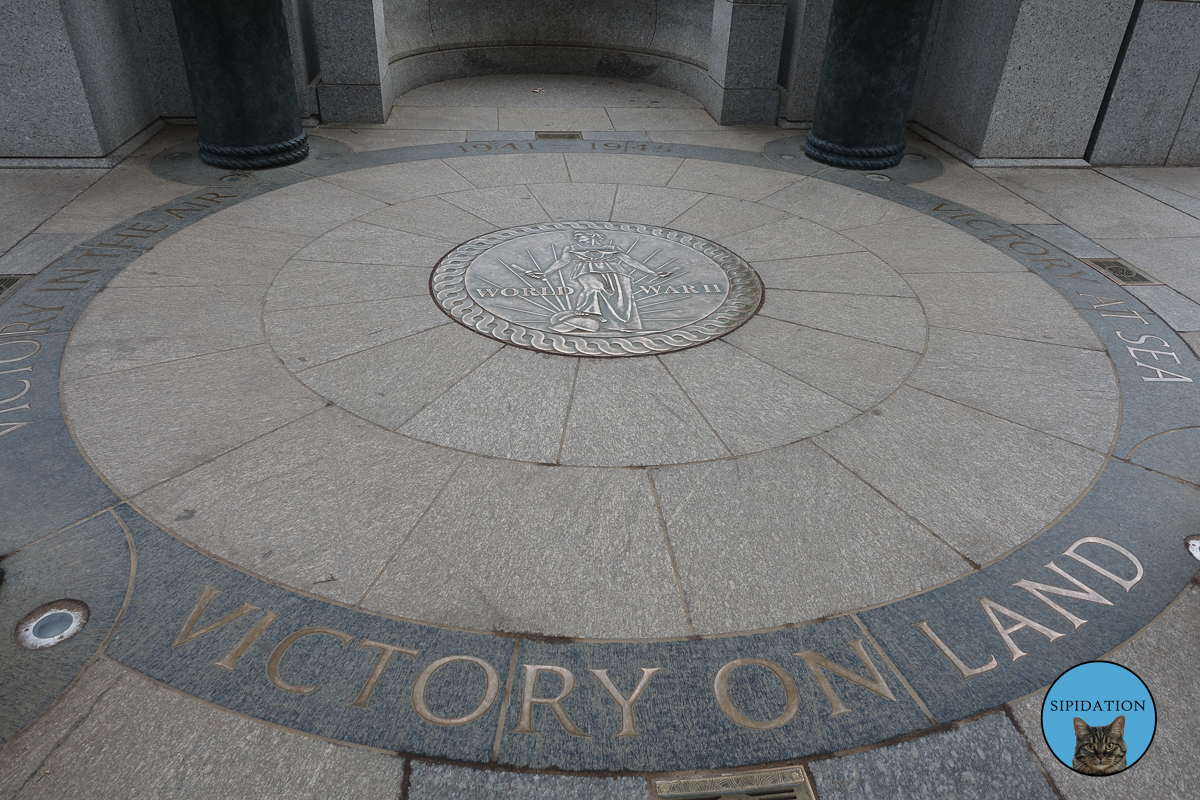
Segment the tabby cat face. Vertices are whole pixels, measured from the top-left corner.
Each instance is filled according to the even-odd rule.
[[[1074,725],[1076,736],[1076,745],[1072,768],[1081,773],[1093,775],[1103,775],[1116,773],[1126,768],[1126,746],[1122,735],[1126,718],[1122,715],[1115,718],[1109,725],[1092,727],[1078,717],[1074,718]]]

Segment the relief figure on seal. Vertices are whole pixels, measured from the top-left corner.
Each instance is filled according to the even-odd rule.
[[[633,278],[638,271],[661,279],[669,277],[672,273],[655,271],[607,241],[604,235],[596,231],[577,231],[572,235],[576,244],[568,246],[554,263],[542,271],[531,271],[524,274],[539,280],[568,267],[572,268],[569,281],[580,288],[572,308],[555,313],[550,319],[550,328],[562,333],[610,331],[633,332],[644,330],[636,303]]]

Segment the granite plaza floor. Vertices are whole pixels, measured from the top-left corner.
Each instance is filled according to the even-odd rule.
[[[827,168],[803,157],[802,130],[718,127],[693,100],[658,87],[601,79],[511,75],[437,83],[402,95],[386,125],[312,128],[313,156],[295,167],[244,175],[202,166],[195,157],[194,128],[166,127],[115,169],[0,170],[0,274],[30,276],[0,306],[0,460],[0,620],[12,630],[38,606],[67,597],[86,602],[91,616],[78,635],[44,651],[0,644],[0,798],[639,798],[681,796],[676,779],[788,766],[796,798],[1093,798],[1099,784],[1064,767],[1047,750],[1039,724],[1044,689],[1068,666],[1107,659],[1136,670],[1153,691],[1159,719],[1156,741],[1139,764],[1102,784],[1106,798],[1195,798],[1200,717],[1193,698],[1200,647],[1200,567],[1183,546],[1200,521],[1200,168],[973,169],[914,134],[901,166],[869,175]],[[435,264],[460,245],[502,229],[622,236],[662,236],[744,258],[761,280],[762,307],[734,330],[625,359],[552,352],[504,323],[439,307]],[[515,319],[572,310],[562,293],[525,291],[548,265],[533,252],[513,257]],[[1157,283],[1122,287],[1081,258],[1123,258]],[[640,239],[627,248],[681,294],[701,294]],[[647,321],[670,316],[673,299],[635,284],[634,301]]]

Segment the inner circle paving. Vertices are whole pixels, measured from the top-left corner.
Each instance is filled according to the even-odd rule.
[[[645,363],[605,364],[542,357],[484,339],[497,328],[471,306],[459,310],[473,320],[468,333],[448,325],[421,288],[431,280],[427,266],[361,266],[310,260],[344,249],[346,238],[383,234],[374,256],[389,260],[423,260],[428,266],[447,245],[429,241],[423,254],[413,255],[411,235],[395,241],[375,211],[331,230],[304,249],[277,276],[264,304],[267,340],[281,360],[306,386],[351,413],[408,437],[462,451],[537,463],[582,466],[639,466],[724,459],[796,442],[836,427],[864,413],[895,391],[916,365],[925,346],[926,328],[920,305],[901,276],[849,238],[766,206],[738,201],[752,214],[781,218],[770,230],[732,238],[782,288],[772,294],[757,325],[716,342],[703,325],[679,338],[683,346],[711,341],[709,348],[666,353]],[[701,303],[694,315],[734,329],[758,306],[763,293],[758,279],[734,252],[712,245],[736,272],[733,284],[658,278],[643,294],[666,301],[641,301],[652,321],[654,309],[678,306],[662,289],[695,290]],[[841,375],[827,365],[830,358],[851,358],[870,366],[872,376]],[[372,282],[388,284],[400,297],[392,301],[362,301]],[[574,192],[640,190],[644,186],[571,184]],[[792,274],[797,259],[779,258],[803,253],[829,255],[806,262],[809,278]],[[690,244],[679,248],[700,257],[690,270],[724,271]],[[642,233],[650,260],[660,257],[659,237]],[[371,314],[360,334],[345,324],[364,310]],[[796,346],[825,350],[821,359],[795,357]],[[535,238],[566,223],[545,223],[528,228]],[[553,314],[531,304],[540,315],[534,322],[548,328]],[[531,248],[503,236],[521,257]],[[685,233],[670,232],[706,248],[705,240]],[[491,233],[468,246],[481,249],[490,245]],[[684,253],[672,253],[661,262],[674,267]],[[435,294],[445,290],[435,270],[432,279]],[[504,327],[500,340],[511,344],[512,327]],[[726,294],[745,283],[744,298]],[[551,214],[570,213],[545,200]],[[643,351],[636,334],[626,346]],[[834,272],[822,287],[818,272]],[[706,299],[702,286],[721,289]],[[577,345],[595,356],[592,342]],[[620,223],[652,232],[662,228]],[[320,298],[311,293],[314,282],[321,286]],[[807,292],[804,287],[844,290]],[[374,231],[362,222],[375,219]]]
[[[400,205],[442,203],[475,209],[474,230],[491,222],[483,190],[457,190],[458,182],[444,175],[426,187],[434,200],[393,204],[345,219],[348,209],[335,204],[317,224],[329,229],[294,254],[267,289],[246,287],[243,301],[218,297],[170,313],[179,335],[149,342],[133,370],[106,349],[122,316],[133,325],[157,304],[137,288],[96,298],[74,333],[65,364],[69,376],[119,374],[124,390],[144,400],[115,416],[90,378],[65,397],[74,432],[96,469],[154,521],[217,556],[292,587],[400,617],[470,629],[587,638],[654,638],[755,630],[848,611],[927,589],[994,559],[1039,533],[1092,483],[1115,431],[1119,396],[1095,335],[1052,288],[968,237],[882,200],[881,217],[897,221],[841,233],[790,212],[805,183],[775,178],[769,204],[707,192],[690,203],[736,203],[746,221],[711,246],[719,257],[757,266],[767,284],[760,317],[716,342],[647,359],[562,358],[511,345],[511,334],[445,323],[446,264],[491,266],[494,286],[555,262],[573,241],[565,222],[483,234],[445,254],[453,218],[435,230]],[[267,346],[222,350],[210,391],[186,390],[198,400],[219,406],[236,374],[261,390],[243,395],[254,406],[185,428],[171,423],[181,413],[177,398],[148,411],[201,362],[175,358],[172,348],[220,313],[254,331],[261,307]],[[1031,419],[979,402],[958,403],[963,370],[1004,377],[1021,360],[1071,363],[1073,404],[1085,408],[1093,425],[1074,431],[1055,418]],[[1037,343],[973,330],[960,315],[930,333],[926,313],[948,313],[955,303],[946,275],[1001,284],[1014,318],[1050,317]],[[599,197],[599,207],[640,184],[564,183],[525,188],[551,220],[570,215],[579,197]],[[946,248],[945,273],[900,273],[864,241],[905,269],[904,255],[887,250],[888,239],[913,232]],[[293,212],[271,207],[269,195],[213,216],[212,225],[231,217],[264,228],[288,226]],[[1008,402],[1025,407],[1044,402],[1038,383],[1008,381]],[[200,286],[203,263],[183,251],[164,268]],[[271,432],[235,447],[217,431],[259,422]],[[380,167],[347,173],[346,185],[357,188],[389,183]],[[654,242],[639,242],[656,273],[678,266],[681,251],[657,261]],[[702,231],[715,221],[684,210],[673,223]],[[680,231],[680,248],[704,256],[705,240]],[[694,313],[700,319],[724,305],[726,283],[721,294]],[[883,561],[868,557],[881,540],[898,555]],[[315,394],[294,392],[280,363]],[[702,276],[678,284],[697,288],[719,279]],[[611,468],[678,465],[676,469],[629,471]],[[625,229],[622,251],[641,254]],[[313,408],[324,399],[351,413]],[[192,441],[169,444],[173,427]],[[543,171],[566,164],[554,154]],[[760,576],[764,556],[778,564]],[[702,260],[676,269],[700,271]]]
[[[49,465],[73,494],[7,512],[35,537],[77,521],[75,539],[104,541],[113,555],[69,567],[96,587],[92,623],[59,658],[67,682],[85,646],[185,693],[260,719],[353,744],[477,763],[570,770],[659,771],[766,763],[872,744],[992,708],[1043,686],[1062,670],[1122,643],[1175,597],[1196,570],[1170,548],[1199,510],[1194,487],[1136,464],[1140,443],[1197,425],[1185,376],[1200,374],[1181,340],[1137,300],[1057,249],[1019,229],[896,182],[877,182],[809,162],[687,146],[623,144],[623,153],[592,153],[586,141],[408,147],[300,165],[292,184],[211,191],[148,213],[80,248],[52,267],[21,290],[27,301],[81,279],[88,288],[37,324],[13,359],[62,357],[62,417],[36,392],[44,445],[3,455]],[[463,245],[512,228],[547,231],[582,220],[594,230],[674,230],[744,259],[763,282],[761,310],[738,328],[683,350],[623,359],[535,351],[451,321],[429,290],[434,266]],[[571,335],[592,333],[571,304],[538,324]],[[610,285],[603,319],[632,319]],[[1149,344],[1174,364],[1147,365],[1129,348]],[[66,684],[27,675],[49,701]],[[23,549],[29,575],[54,553]]]

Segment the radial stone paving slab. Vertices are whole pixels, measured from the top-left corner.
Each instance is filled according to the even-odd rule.
[[[991,710],[1046,686],[1064,666],[1104,655],[1156,616],[1195,576],[1196,564],[1175,551],[1200,514],[1190,443],[1200,425],[1199,365],[1177,335],[1122,288],[1099,284],[1072,257],[1023,230],[906,185],[741,150],[652,142],[518,139],[376,149],[298,164],[274,184],[191,194],[122,224],[49,266],[0,309],[1,363],[24,405],[0,409],[0,474],[20,476],[0,521],[19,556],[4,589],[4,618],[14,620],[65,593],[95,607],[90,635],[64,641],[53,664],[5,639],[1,693],[14,698],[12,733],[33,721],[97,651],[111,692],[152,700],[165,690],[198,719],[222,713],[179,696],[335,742],[477,766],[587,773],[597,796],[636,796],[643,775],[783,762],[872,745]],[[557,783],[416,762],[406,775],[412,798],[438,791],[569,792]],[[973,767],[979,740],[1001,741],[1005,763],[1037,777],[1005,717],[991,716],[909,748]],[[866,755],[809,770],[830,797],[895,777],[885,762]],[[98,557],[51,581],[35,571],[58,548],[87,541]],[[1047,562],[1105,600],[1088,602],[1069,584],[1053,603],[1020,587],[1022,579],[1065,585]],[[618,125],[655,126],[650,110],[631,110]],[[30,730],[64,726],[67,706]],[[392,768],[371,779],[392,786]]]

